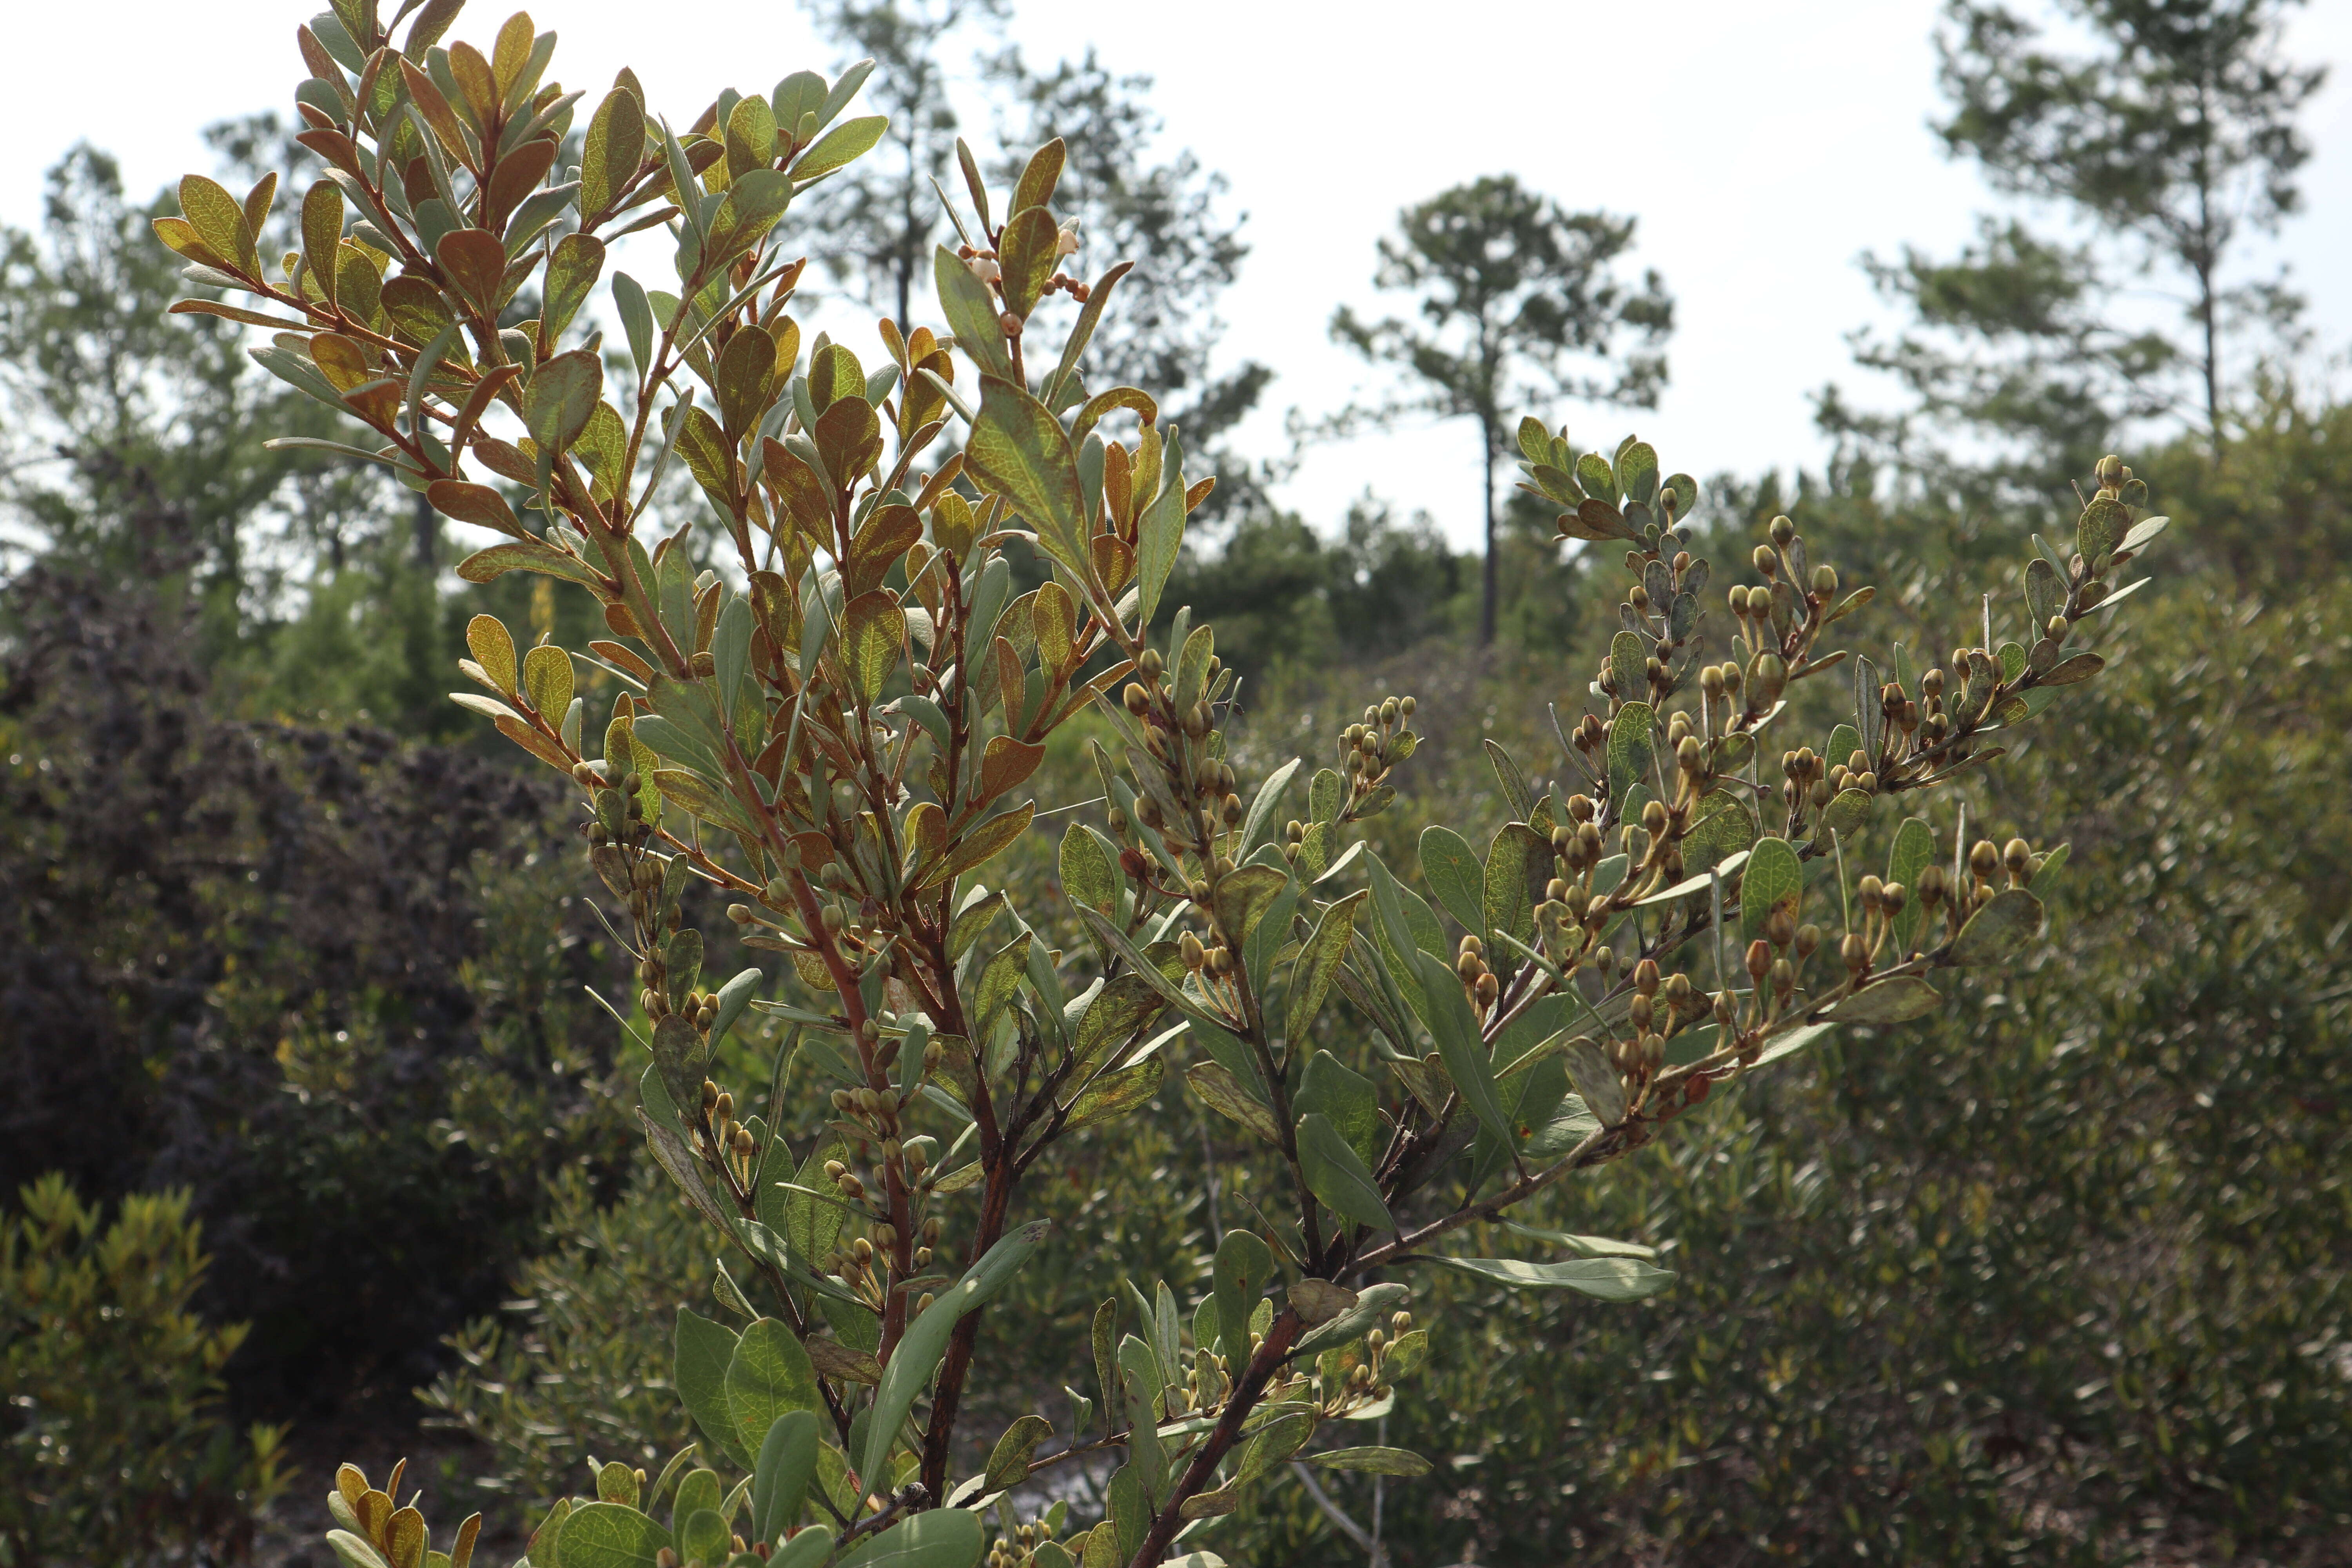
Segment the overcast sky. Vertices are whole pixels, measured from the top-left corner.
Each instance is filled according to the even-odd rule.
[[[1151,73],[1169,138],[1226,175],[1253,253],[1225,303],[1227,359],[1258,358],[1280,373],[1243,444],[1265,456],[1286,449],[1284,411],[1327,414],[1372,383],[1325,331],[1335,305],[1384,308],[1370,281],[1376,241],[1402,205],[1477,174],[1507,171],[1573,207],[1601,206],[1640,217],[1637,264],[1657,267],[1679,301],[1670,386],[1655,413],[1558,408],[1581,447],[1612,446],[1631,425],[1657,445],[1668,468],[1705,473],[1819,463],[1809,396],[1831,379],[1874,397],[1850,365],[1844,334],[1885,315],[1854,261],[1864,249],[1954,248],[1990,198],[1971,171],[1941,159],[1932,136],[1934,0],[1788,3],[1310,4],[1195,0],[1178,7],[1018,0],[1011,34],[1039,64],[1096,45],[1110,69]],[[287,110],[300,69],[292,31],[317,4],[114,0],[103,7],[17,5],[8,29],[17,68],[0,106],[0,220],[23,226],[37,218],[41,174],[70,142],[86,138],[121,154],[134,192],[211,165],[197,132],[206,122],[274,105]],[[649,5],[644,0],[539,0],[532,16],[562,35],[555,72],[567,85],[602,89],[624,62],[636,68],[656,110],[686,120],[724,85],[762,91],[792,69],[834,64],[790,0]],[[2291,264],[2324,356],[2352,337],[2352,4],[2328,0],[2294,18],[2292,52],[2336,70],[2305,121],[2317,152],[2302,176],[2307,211],[2248,259]],[[1457,541],[1476,533],[1476,441],[1466,426],[1418,427],[1314,452],[1281,495],[1326,527],[1367,487],[1405,508],[1426,507]],[[486,44],[509,5],[478,0],[453,34]]]

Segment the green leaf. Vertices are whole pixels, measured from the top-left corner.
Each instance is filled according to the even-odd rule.
[[[1460,834],[1444,825],[1432,825],[1423,832],[1419,843],[1419,857],[1423,877],[1439,903],[1465,931],[1485,940],[1488,927],[1483,909],[1485,869],[1473,848]]]
[[[986,1531],[980,1515],[961,1510],[941,1508],[917,1514],[877,1534],[840,1559],[835,1568],[976,1568],[986,1550]]]
[[[1654,710],[1645,701],[1626,701],[1612,721],[1607,744],[1607,770],[1611,797],[1622,804],[1633,785],[1647,779],[1651,771],[1651,738],[1655,721]]]
[[[1486,861],[1482,902],[1483,923],[1473,930],[1491,947],[1498,934],[1508,934],[1526,943],[1534,936],[1534,900],[1529,885],[1530,863],[1549,868],[1550,847],[1526,826],[1514,821],[1496,832]],[[1496,969],[1505,967],[1498,954],[1489,959]]]
[[[1218,1247],[1214,1263],[1214,1293],[1223,1352],[1234,1364],[1242,1365],[1247,1353],[1249,1320],[1276,1274],[1275,1257],[1266,1243],[1251,1230],[1237,1228],[1226,1231]]]
[[[1655,499],[1659,486],[1660,469],[1656,451],[1648,443],[1635,441],[1618,453],[1615,468],[1618,484],[1628,500],[1647,505]]]
[[[1800,1026],[1768,1041],[1750,1070],[1794,1055],[1836,1027],[1836,1022],[1824,1021]]]
[[[566,236],[556,243],[543,272],[541,342],[552,342],[567,327],[589,296],[600,276],[606,250],[603,243],[592,237],[576,233]]]
[[[1309,789],[1309,816],[1312,822],[1321,824],[1335,823],[1345,800],[1344,781],[1335,770],[1325,768],[1318,771],[1311,780]]]
[[[1549,1230],[1506,1220],[1505,1226],[1515,1234],[1568,1247],[1581,1257],[1592,1258],[1610,1257],[1631,1258],[1644,1260],[1655,1260],[1657,1248],[1643,1245],[1608,1238]]]
[[[1456,1088],[1483,1127],[1507,1149],[1517,1146],[1501,1105],[1487,1049],[1457,974],[1442,958],[1417,951],[1410,960],[1415,966],[1428,1008],[1428,1024],[1444,1065]]]
[[[926,875],[922,886],[929,888],[976,868],[1014,842],[1027,828],[1035,812],[1034,800],[1012,811],[997,815],[965,835],[940,868]]]
[[[1186,1070],[1186,1081],[1203,1102],[1275,1147],[1280,1144],[1279,1128],[1263,1103],[1243,1088],[1241,1080],[1224,1065],[1211,1061],[1195,1063]]]
[[[1306,1039],[1345,958],[1353,932],[1357,914],[1369,895],[1363,889],[1328,906],[1291,970],[1287,1012],[1283,1038],[1294,1047]]]
[[[1079,1093],[1071,1104],[1064,1131],[1074,1131],[1115,1118],[1147,1102],[1157,1093],[1165,1074],[1164,1061],[1155,1057],[1097,1079]]]
[[[1036,531],[1043,548],[1082,582],[1092,579],[1092,567],[1087,542],[1089,531],[1074,454],[1066,432],[1045,405],[1014,383],[996,375],[983,374],[982,405],[966,447],[967,467],[992,490],[1003,495]]]
[[[1051,1422],[1039,1415],[1030,1414],[1020,1416],[1002,1436],[993,1447],[984,1471],[983,1493],[1007,1490],[1025,1479],[1034,1449],[1055,1432]]]
[[[1367,1472],[1375,1474],[1415,1478],[1429,1474],[1433,1467],[1427,1458],[1406,1450],[1386,1447],[1367,1446],[1328,1450],[1307,1457],[1307,1462],[1319,1468]]]
[[[716,278],[740,255],[757,246],[782,217],[793,195],[793,181],[789,175],[772,169],[753,169],[733,179],[710,222],[697,268],[698,278]]]
[[[740,1452],[751,1455],[780,1416],[793,1410],[815,1410],[819,1403],[814,1370],[803,1347],[782,1321],[763,1318],[751,1324],[742,1333],[731,1355],[724,1378],[725,1401]]]
[[[1967,921],[1950,947],[1949,961],[1959,965],[1996,964],[2018,954],[2039,934],[2044,920],[2042,901],[2024,889],[2012,888],[1999,892]]]
[[[1759,827],[1753,812],[1728,791],[1719,791],[1700,803],[1699,816],[1685,831],[1681,843],[1685,868],[1695,875],[1720,868],[1727,878],[1732,868],[1745,863],[1744,855],[1754,844]]]
[[[1523,773],[1506,749],[1489,737],[1484,742],[1484,748],[1514,820],[1526,821],[1533,811],[1533,795]]]
[[[1741,871],[1740,905],[1740,940],[1743,945],[1759,937],[1773,908],[1785,906],[1793,915],[1799,907],[1802,885],[1802,866],[1794,849],[1784,838],[1768,837],[1755,844]]]
[[[2120,501],[2099,496],[2092,500],[2079,518],[2076,531],[2076,551],[2094,573],[2097,571],[2104,556],[2122,539],[2130,526],[2129,510]]]
[[[610,212],[616,206],[642,161],[645,148],[645,130],[642,108],[634,93],[617,86],[601,102],[591,120],[583,148],[580,202],[583,212],[592,216]]]
[[[822,1527],[812,1527],[794,1536],[768,1560],[767,1568],[818,1568],[829,1560],[835,1538],[830,1531]]]
[[[954,253],[943,246],[935,248],[934,280],[944,316],[954,335],[956,343],[986,376],[1010,378],[1013,373],[1010,353],[995,300],[987,288]]]
[[[1199,999],[1188,995],[1137,949],[1116,922],[1091,909],[1082,906],[1077,910],[1102,946],[1128,964],[1131,972],[1143,979],[1165,999],[1192,1017],[1199,1017]]]
[[[1318,1050],[1310,1058],[1294,1103],[1299,1111],[1325,1115],[1367,1167],[1378,1155],[1386,1132],[1379,1110],[1379,1093],[1372,1082],[1339,1061],[1330,1052]]]
[[[842,612],[839,650],[855,688],[869,706],[878,699],[904,648],[908,620],[894,594],[883,588],[852,598]]]
[[[729,1556],[730,1536],[729,1522],[717,1508],[702,1508],[695,1510],[677,1526],[675,1546],[680,1556],[690,1562],[698,1561],[707,1563],[723,1563]]]
[[[784,1531],[798,1519],[817,1462],[820,1444],[818,1418],[813,1410],[796,1408],[776,1416],[761,1446],[755,1468],[751,1507],[753,1542],[778,1543]]]
[[[698,1106],[700,1087],[706,1079],[709,1054],[709,1041],[680,1013],[667,1013],[656,1026],[651,1048],[662,1084],[675,1106]]]
[[[719,1324],[682,1308],[677,1314],[674,1342],[673,1384],[694,1422],[718,1450],[748,1464],[750,1457],[738,1441],[726,1397],[726,1377],[740,1336]]]
[[[1631,631],[1620,631],[1612,640],[1609,663],[1615,696],[1626,703],[1642,700],[1649,689],[1645,673],[1649,654],[1644,639]]]
[[[1886,881],[1902,885],[1910,895],[1892,922],[1899,952],[1906,955],[1916,950],[1916,940],[1927,912],[1925,903],[1916,896],[1919,873],[1935,859],[1935,840],[1932,827],[1925,818],[1909,817],[1898,827],[1890,853]]]
[[[1841,1024],[1884,1025],[1906,1021],[1935,1010],[1943,1002],[1940,994],[1916,976],[1896,976],[1874,983],[1839,1002],[1825,1016]]]
[[[823,136],[792,165],[791,174],[794,183],[803,184],[844,166],[872,149],[888,128],[887,116],[868,116],[845,121]]]
[[[2036,555],[2026,565],[2024,589],[2034,634],[2038,637],[2044,633],[2048,621],[2063,610],[2065,595],[2064,588],[2057,573],[2047,561]]]
[[[1234,936],[1245,940],[1290,880],[1286,872],[1265,865],[1248,865],[1238,868],[1218,879],[1213,900],[1220,926]]]
[[[559,454],[569,448],[585,428],[601,398],[602,367],[597,356],[583,349],[555,356],[539,366],[530,378],[523,398],[523,418],[528,430],[542,449]]]
[[[1820,820],[1820,836],[1836,835],[1842,838],[1848,838],[1868,820],[1874,797],[1858,788],[1849,788],[1838,793],[1822,810]]]
[[[1297,1148],[1301,1170],[1310,1191],[1329,1208],[1355,1222],[1386,1231],[1397,1228],[1370,1169],[1328,1119],[1317,1111],[1303,1115],[1297,1123]]]
[[[1182,480],[1180,451],[1171,435],[1164,458],[1170,481],[1146,510],[1139,522],[1137,569],[1139,627],[1148,630],[1154,618],[1164,585],[1180,554],[1186,521],[1186,491]]]
[[[876,1393],[858,1473],[861,1482],[869,1488],[885,1485],[887,1474],[885,1465],[901,1424],[944,1355],[957,1321],[980,1307],[1005,1286],[1042,1243],[1051,1222],[1037,1220],[1004,1237],[915,1319],[892,1352]],[[908,1522],[952,1515],[952,1510],[940,1510]],[[873,1562],[860,1552],[846,1562]],[[878,1544],[897,1531],[887,1531],[873,1543]]]
[[[1041,205],[1030,205],[1016,212],[1003,230],[998,247],[1001,272],[1000,282],[1007,308],[1013,315],[1025,319],[1034,309],[1058,262],[1059,230],[1052,214]]]
[[[1653,1295],[1673,1281],[1675,1274],[1628,1258],[1581,1258],[1558,1263],[1541,1264],[1508,1259],[1440,1258],[1433,1259],[1452,1268],[1516,1289],[1569,1289],[1605,1300],[1629,1301]]]
[[[1410,1296],[1409,1288],[1401,1282],[1388,1281],[1366,1286],[1360,1294],[1339,1289],[1336,1294],[1344,1300],[1336,1303],[1332,1315],[1317,1324],[1294,1346],[1293,1356],[1309,1355],[1354,1342],[1373,1328],[1384,1326],[1393,1312],[1405,1307]],[[1293,1286],[1292,1306],[1298,1306],[1297,1292],[1307,1285],[1324,1285],[1322,1281],[1303,1280]]]
[[[1587,1110],[1605,1126],[1613,1126],[1623,1121],[1627,1102],[1622,1079],[1600,1047],[1589,1038],[1578,1038],[1569,1044],[1562,1055],[1566,1069]]]
[[[556,1535],[554,1558],[568,1568],[654,1568],[658,1554],[672,1544],[670,1533],[646,1514],[622,1504],[599,1501],[573,1507]]]
[[[1302,759],[1294,758],[1265,778],[1254,797],[1244,817],[1242,838],[1234,858],[1244,858],[1265,839],[1282,795],[1302,764]]]
[[[526,652],[522,661],[522,686],[534,709],[551,722],[560,722],[568,709],[573,694],[573,674],[569,652],[560,647],[543,644]]]
[[[1120,882],[1115,857],[1101,837],[1084,825],[1073,821],[1066,828],[1058,853],[1058,869],[1065,895],[1076,903],[1094,909],[1108,917],[1118,913]]]

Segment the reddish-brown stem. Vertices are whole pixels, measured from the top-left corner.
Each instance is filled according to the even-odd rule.
[[[1129,1568],[1156,1568],[1184,1522],[1181,1512],[1183,1502],[1206,1488],[1221,1460],[1238,1439],[1244,1423],[1262,1396],[1265,1387],[1305,1326],[1295,1312],[1286,1309],[1276,1315],[1244,1374],[1230,1395],[1222,1417],[1193,1458],[1156,1517],[1146,1538],[1130,1561]]]

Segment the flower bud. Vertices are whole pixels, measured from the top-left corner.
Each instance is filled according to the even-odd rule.
[[[1773,550],[1768,545],[1758,545],[1752,554],[1752,563],[1757,571],[1769,579],[1776,576],[1778,570],[1778,559]]]
[[[1784,514],[1773,517],[1769,526],[1769,532],[1774,545],[1781,549],[1787,549],[1797,535],[1793,521]]]
[[[1980,840],[1971,849],[1969,855],[1969,869],[1979,879],[1989,882],[2000,867],[2000,859],[1999,853],[1990,840]]]
[[[1139,717],[1146,713],[1150,706],[1150,694],[1140,683],[1129,682],[1123,688],[1122,698],[1123,704],[1131,714]]]
[[[1818,948],[1822,934],[1818,926],[1811,923],[1807,923],[1799,927],[1795,935],[1794,947],[1797,957],[1801,961],[1809,959]]]
[[[1842,941],[1841,956],[1845,966],[1851,971],[1858,972],[1867,963],[1868,952],[1867,944],[1859,933],[1848,932]]]
[[[1745,966],[1752,980],[1759,984],[1773,961],[1769,946],[1765,940],[1759,938],[1750,942],[1745,956]]]
[[[1749,677],[1754,685],[1756,698],[1767,705],[1778,700],[1786,684],[1786,668],[1779,657],[1769,652],[1758,655],[1749,668]]]
[[[1795,920],[1786,908],[1775,908],[1768,916],[1764,925],[1765,938],[1775,950],[1787,948],[1795,937]]]
[[[1827,563],[1815,567],[1812,575],[1812,587],[1815,594],[1825,600],[1837,593],[1839,582],[1835,569]]]
[[[2021,885],[2026,879],[2032,858],[2030,847],[2022,838],[2013,837],[2002,847],[2002,861],[2013,885]]]
[[[1654,799],[1644,805],[1641,823],[1644,830],[1654,837],[1664,832],[1668,822],[1668,814],[1664,804]]]

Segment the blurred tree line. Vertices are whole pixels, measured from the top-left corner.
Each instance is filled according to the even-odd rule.
[[[2071,55],[2007,8],[1952,0],[1941,35],[1945,143],[2014,196],[1960,256],[1873,263],[1912,325],[1856,349],[1906,399],[1891,411],[1820,395],[1835,456],[1820,472],[1715,479],[1701,522],[1728,533],[1787,510],[1916,647],[1968,641],[1960,573],[2072,510],[2068,479],[2122,447],[2176,521],[2168,546],[2189,566],[2095,700],[2108,745],[2061,755],[2028,742],[1970,816],[2074,850],[2054,917],[2083,928],[2037,975],[1880,1038],[1853,1030],[1810,1072],[1710,1107],[1678,1144],[1555,1197],[1548,1222],[1665,1248],[1679,1284],[1635,1309],[1511,1300],[1486,1341],[1438,1345],[1427,1429],[1387,1439],[1452,1460],[1430,1481],[1295,1492],[1229,1521],[1217,1549],[1254,1563],[1334,1561],[1333,1510],[1379,1528],[1394,1563],[1865,1559],[1966,1563],[2339,1562],[2352,1550],[2352,1484],[2338,1449],[2352,1406],[2352,1163],[2346,1160],[2352,853],[2340,740],[2352,721],[2352,407],[2298,379],[2293,290],[2241,265],[2236,242],[2294,212],[2313,70],[2285,63],[2266,0],[2069,0]],[[221,321],[162,313],[177,279],[110,158],[82,146],[53,171],[43,226],[0,242],[0,1193],[57,1170],[93,1203],[177,1187],[216,1263],[194,1297],[210,1318],[254,1325],[222,1373],[240,1417],[302,1422],[414,1420],[409,1391],[488,1447],[495,1483],[519,1502],[578,1486],[578,1465],[679,1441],[664,1336],[599,1304],[710,1293],[624,1121],[618,1029],[585,992],[625,993],[551,788],[467,742],[443,694],[471,613],[553,630],[554,601],[517,576],[457,591],[454,548],[376,477],[259,446],[315,412],[247,363]],[[1247,252],[1217,180],[1185,154],[1142,165],[1120,153],[1157,129],[1148,83],[1087,58],[1040,70],[1003,42],[1001,4],[841,4],[818,14],[844,57],[876,56],[894,142],[824,197],[864,263],[834,286],[902,320],[969,112],[940,62],[980,58],[980,97],[1002,146],[1066,138],[1090,251],[1141,257],[1132,332],[1103,345],[1119,377],[1183,395],[1170,415],[1218,459],[1214,521],[1171,583],[1256,689],[1253,762],[1276,763],[1374,690],[1417,691],[1428,735],[1385,827],[1398,847],[1487,787],[1480,736],[1538,756],[1610,609],[1534,497],[1486,482],[1486,562],[1368,492],[1338,519],[1286,511],[1230,440],[1272,373],[1221,353],[1216,301]],[[1657,278],[1615,279],[1632,220],[1564,211],[1505,178],[1475,180],[1404,212],[1378,276],[1412,297],[1411,318],[1333,328],[1402,379],[1361,420],[1416,410],[1479,426],[1529,390],[1643,405],[1662,383],[1672,305]],[[1066,1216],[1140,1275],[1192,1279],[1247,1195],[1203,1189],[1202,1140],[1096,1144]],[[287,156],[265,118],[215,133],[225,163]],[[1094,1304],[1041,1268],[1034,1311],[1079,1333]],[[2178,321],[2136,306],[2124,285],[2153,268],[2185,282]],[[1475,274],[1484,236],[1520,246],[1510,279]],[[1049,837],[1013,873],[1049,889]]]

